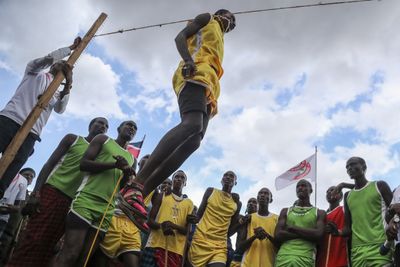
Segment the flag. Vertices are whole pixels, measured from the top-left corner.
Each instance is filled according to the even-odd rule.
[[[296,182],[304,178],[311,178],[311,182],[316,180],[316,154],[313,154],[313,155],[302,161],[298,164],[284,173],[279,176],[275,179],[275,186],[276,190],[280,190],[291,184]]]
[[[144,136],[142,141],[129,143],[127,147],[128,152],[129,152],[137,159],[139,156],[141,149],[142,146],[144,142],[145,138],[145,136]]]

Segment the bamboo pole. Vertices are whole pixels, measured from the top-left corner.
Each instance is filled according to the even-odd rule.
[[[43,109],[45,109],[49,102],[60,85],[64,78],[64,76],[60,70],[41,97],[36,105],[25,120],[10,143],[0,159],[0,180],[3,176],[8,167],[14,159],[19,149],[39,117]],[[81,54],[93,37],[106,18],[108,16],[104,13],[101,13],[100,15],[83,38],[81,42],[68,59],[66,62],[73,66]]]

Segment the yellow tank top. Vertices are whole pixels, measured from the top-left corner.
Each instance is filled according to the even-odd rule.
[[[185,227],[186,225],[186,219],[187,215],[193,213],[193,205],[192,201],[188,198],[184,199],[173,194],[165,196],[165,194],[162,199],[161,205],[158,213],[156,217],[156,222],[161,223],[165,221],[170,221],[180,226]],[[173,236],[166,236],[163,234],[161,228],[157,230],[151,230],[146,247],[159,248],[167,249],[172,252],[183,256],[183,252],[186,240],[186,236],[174,231],[175,235]]]
[[[210,22],[196,34],[190,37],[187,41],[189,51],[196,65],[197,69],[195,76],[185,80],[181,73],[184,62],[181,61],[173,77],[173,86],[177,97],[187,81],[199,84],[205,87],[207,91],[208,102],[211,106],[211,116],[214,116],[217,112],[217,101],[220,94],[220,90],[219,79],[222,77],[223,73],[222,63],[224,50],[224,44],[223,33],[218,22],[216,21],[212,15]]]
[[[144,203],[146,207],[150,207],[152,198],[154,194],[154,189],[152,192],[145,197],[144,202]]]
[[[273,267],[276,251],[274,246],[267,238],[263,240],[258,239],[254,240],[250,248],[244,253],[241,266],[246,267]],[[274,237],[275,228],[279,217],[275,214],[271,213],[267,216],[262,216],[254,212],[251,216],[251,221],[247,228],[247,239],[254,235],[254,228],[261,227],[269,234]]]
[[[227,236],[232,217],[235,213],[237,209],[237,205],[232,198],[231,194],[222,191],[214,188],[207,202],[207,206],[201,219],[197,227],[194,235],[192,240],[200,239],[204,242],[208,243],[213,247],[223,248],[227,246]]]

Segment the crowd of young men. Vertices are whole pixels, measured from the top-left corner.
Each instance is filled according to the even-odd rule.
[[[70,134],[65,136],[40,171],[35,188],[22,212],[30,217],[17,246],[6,266],[101,266],[120,265],[133,267],[142,266],[208,266],[212,267],[233,266],[294,266],[391,266],[393,255],[390,245],[399,235],[399,189],[393,194],[384,181],[370,182],[365,178],[366,164],[362,158],[352,156],[345,166],[353,184],[342,183],[328,189],[326,198],[330,206],[326,212],[311,205],[312,185],[306,180],[299,180],[296,186],[297,198],[292,206],[282,209],[279,216],[268,211],[273,196],[268,188],[261,188],[256,197],[248,201],[246,215],[240,215],[241,204],[239,195],[232,191],[237,182],[237,175],[232,171],[225,172],[221,178],[222,189],[208,188],[198,209],[182,190],[188,180],[185,172],[177,169],[200,146],[210,119],[217,114],[217,101],[220,93],[219,80],[222,75],[223,35],[235,28],[235,16],[223,8],[212,15],[207,13],[197,16],[175,37],[176,45],[182,59],[173,78],[174,89],[178,98],[181,122],[161,139],[152,154],[141,161],[136,175],[137,160],[126,148],[136,134],[137,124],[129,120],[119,124],[117,139],[107,137],[108,121],[101,117],[91,120],[87,137]],[[66,87],[56,95],[36,125],[14,161],[0,182],[0,196],[4,195],[2,213],[21,209],[25,187],[19,187],[19,178],[26,185],[34,174],[26,174],[26,169],[21,170],[21,177],[17,176],[14,184],[12,178],[33,151],[33,146],[52,109],[62,114],[67,103],[72,81],[72,67],[65,63],[55,63],[48,74],[38,72],[68,54],[81,43],[78,37],[71,46],[54,52],[29,64],[24,79],[12,100],[0,114],[1,134],[1,152],[3,152],[31,109],[58,71],[62,71],[66,79]],[[10,185],[12,192],[17,184],[22,193],[15,194],[11,204],[6,188]],[[23,89],[37,87],[28,104]],[[237,232],[236,250],[232,250],[230,237]],[[343,188],[351,188],[344,196],[344,207],[339,206]],[[398,265],[398,246],[394,258]],[[11,117],[16,112],[19,117]]]
[[[96,118],[91,121],[87,138],[71,135],[65,137],[41,170],[33,195],[24,209],[31,216],[17,248],[6,266],[83,266],[86,260],[89,266],[213,266],[361,266],[393,266],[393,260],[398,260],[398,248],[393,246],[383,254],[380,250],[384,243],[396,239],[399,234],[398,223],[394,218],[399,215],[399,189],[394,190],[394,196],[386,183],[382,181],[366,181],[366,163],[362,158],[352,157],[347,161],[346,169],[354,184],[344,183],[329,188],[325,195],[330,208],[325,212],[313,206],[310,201],[313,186],[306,180],[300,180],[296,185],[297,198],[292,206],[282,209],[279,216],[269,211],[269,206],[273,199],[269,188],[261,188],[256,197],[248,200],[245,215],[240,215],[241,203],[238,195],[231,191],[237,182],[237,175],[231,171],[224,172],[221,180],[222,188],[207,188],[198,210],[183,190],[188,178],[184,170],[177,171],[158,188],[154,190],[149,216],[146,221],[150,228],[144,230],[133,216],[134,208],[129,190],[134,176],[133,166],[135,159],[124,149],[137,130],[135,122],[125,120],[118,128],[118,137],[114,140],[104,134],[108,128],[106,118]],[[41,176],[57,157],[63,158],[48,176],[47,181],[41,183]],[[228,250],[228,239],[237,232],[236,249],[232,256]],[[21,176],[26,175],[28,180],[35,173],[30,169],[21,170]],[[56,244],[64,234],[62,250],[55,254]],[[80,180],[81,186],[77,187],[76,172],[87,170]],[[343,197],[342,188],[351,189],[344,196],[344,206],[339,205]],[[77,190],[74,200],[66,193],[71,189]],[[146,242],[141,232],[150,233]],[[118,190],[117,197],[112,196],[114,187]],[[56,176],[62,172],[66,176]],[[90,164],[97,165],[94,170]],[[147,163],[141,161],[141,167]],[[91,187],[91,183],[100,183]]]

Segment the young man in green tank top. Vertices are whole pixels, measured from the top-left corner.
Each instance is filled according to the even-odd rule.
[[[51,266],[57,267],[68,266],[81,266],[85,260],[92,244],[94,241],[93,253],[98,246],[99,238],[93,240],[98,228],[101,230],[102,236],[106,232],[111,220],[114,210],[114,201],[111,197],[115,187],[123,185],[130,176],[134,175],[134,158],[126,149],[126,147],[136,134],[137,128],[136,123],[132,121],[124,121],[118,128],[118,136],[115,140],[110,138],[106,135],[99,135],[94,138],[83,156],[80,165],[81,170],[87,172],[72,204],[71,209],[66,218],[66,226],[64,246]],[[101,226],[100,223],[109,203],[110,203],[105,219]],[[122,174],[124,178],[119,185],[117,183]]]
[[[9,264],[12,266],[47,266],[53,254],[54,248],[56,244],[63,234],[65,229],[65,219],[71,203],[77,190],[83,179],[83,174],[79,168],[80,161],[89,144],[96,135],[106,133],[108,129],[108,122],[106,118],[98,117],[92,120],[89,124],[89,131],[88,136],[84,137],[73,134],[67,134],[61,141],[50,157],[44,165],[40,172],[34,189],[25,210],[31,216],[27,225],[26,232],[18,247],[14,252],[13,257]]]
[[[345,216],[345,225],[342,232],[337,232],[342,236],[351,236],[351,251],[350,255],[351,263],[353,267],[391,266],[391,253],[383,256],[379,254],[380,245],[386,240],[385,231],[385,211],[390,204],[392,199],[392,193],[390,188],[386,182],[382,181],[368,181],[365,176],[367,167],[365,160],[359,157],[351,157],[346,164],[346,169],[350,178],[354,180],[355,186],[352,190],[346,193],[344,198]]]
[[[312,206],[310,202],[310,196],[312,192],[312,184],[306,180],[300,180],[296,186],[296,191],[298,199],[293,207],[282,209],[277,223],[275,234],[275,238],[278,243],[282,243],[278,252],[275,263],[275,267],[311,267],[315,266],[316,248],[317,243],[322,239],[324,232],[326,212],[324,211]]]

